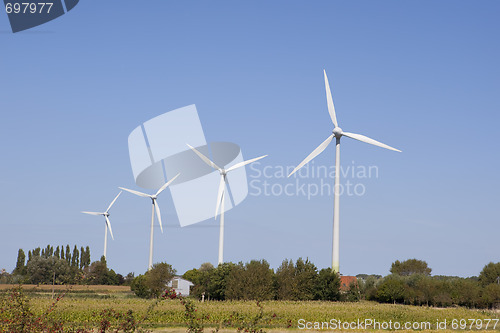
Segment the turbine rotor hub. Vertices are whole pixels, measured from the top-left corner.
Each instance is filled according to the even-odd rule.
[[[339,127],[335,127],[333,131],[333,135],[334,134],[336,138],[340,138],[342,136],[343,132],[341,128]]]

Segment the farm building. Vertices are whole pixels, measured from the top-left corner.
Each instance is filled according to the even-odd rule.
[[[351,284],[357,285],[358,283],[357,278],[354,276],[341,276],[340,290],[341,292],[345,292],[349,291]]]
[[[177,294],[178,293],[179,293],[183,296],[189,296],[190,292],[190,287],[194,285],[191,281],[186,280],[179,276],[175,276],[168,284],[167,286],[173,288]]]

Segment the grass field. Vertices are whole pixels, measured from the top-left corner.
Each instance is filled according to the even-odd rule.
[[[446,330],[436,330],[436,323],[446,320],[448,331],[471,331],[469,319],[482,320],[483,330],[488,319],[499,319],[500,315],[496,311],[459,308],[436,308],[362,302],[355,303],[310,301],[306,302],[274,301],[262,302],[264,315],[257,324],[265,330],[293,332],[298,331],[308,323],[314,328],[314,323],[329,322],[333,319],[343,322],[354,322],[373,319],[380,323],[399,322],[403,328],[405,323],[424,325],[441,333]],[[133,310],[135,318],[143,318],[154,301],[136,298],[127,287],[93,286],[74,286],[57,304],[56,309],[49,315],[59,319],[77,324],[91,324],[100,318],[98,314],[105,309],[112,309],[123,312]],[[246,321],[250,321],[259,314],[259,308],[254,301],[226,301],[222,302],[212,301],[203,303],[196,301],[196,315],[210,333],[216,326],[222,328],[224,332],[236,332],[235,327]],[[163,300],[151,309],[148,316],[144,321],[145,326],[157,332],[185,332],[184,306],[177,300]],[[43,313],[52,303],[52,286],[26,286],[22,287],[30,298],[31,308],[37,313]],[[500,323],[493,329],[494,321],[489,324],[489,332],[500,331]],[[468,323],[465,329],[460,329],[460,320],[464,320]],[[63,286],[57,286],[56,295],[68,288]],[[13,286],[0,285],[0,290],[4,292]],[[351,331],[329,326],[330,331]],[[454,319],[458,330],[451,330]],[[371,326],[357,331],[373,330]],[[390,331],[382,326],[380,331]],[[476,320],[471,328],[480,323]]]

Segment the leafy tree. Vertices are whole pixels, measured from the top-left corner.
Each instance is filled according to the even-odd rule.
[[[296,299],[297,287],[298,289],[297,282],[295,279],[295,267],[293,261],[285,259],[280,266],[276,271],[275,275],[276,285],[276,293],[277,299],[282,300],[292,300]]]
[[[387,303],[391,302],[395,303],[398,302],[400,303],[404,301],[406,289],[406,286],[402,278],[394,275],[390,275],[384,279],[378,288],[377,293],[377,299],[381,302]]]
[[[437,280],[427,276],[419,276],[416,280],[414,287],[415,291],[415,301],[419,304],[417,305],[425,304],[428,306],[434,304],[434,298],[436,294],[438,289],[438,285]]]
[[[396,274],[402,276],[408,276],[414,274],[421,274],[429,276],[432,270],[425,261],[414,259],[408,259],[408,260],[401,262],[397,259],[392,265],[390,271],[392,274]]]
[[[199,269],[200,272],[209,272],[213,270],[214,268],[214,267],[211,263],[207,262],[203,263],[202,263]]]
[[[479,276],[479,280],[482,285],[485,286],[492,283],[500,283],[500,262],[496,263],[490,262],[483,268]]]
[[[60,258],[60,249],[58,245],[56,248],[55,255],[54,253],[55,257]]]
[[[131,289],[138,297],[145,298],[156,298],[160,296],[164,291],[168,283],[175,275],[176,271],[172,267],[172,266],[166,263],[158,263],[153,265],[153,267],[143,275],[140,275],[134,278],[131,283]]]
[[[236,265],[232,263],[224,263],[219,265],[215,269],[208,266],[200,267],[200,271],[203,275],[202,276],[202,283],[207,286],[208,295],[211,299],[220,300],[225,300],[227,292],[227,287],[231,272],[235,267]]]
[[[136,277],[135,277],[131,283],[131,289],[138,297],[143,298],[151,298],[151,292],[146,282],[146,278],[144,275],[140,275]]]
[[[39,256],[33,258],[27,265],[27,275],[30,283],[35,284],[52,284],[55,273],[55,284],[61,284],[72,283],[74,280],[69,264],[64,260],[57,258],[54,256],[46,258]]]
[[[18,252],[17,260],[15,270],[14,268],[13,274],[18,275],[25,275],[26,273],[25,261],[26,257],[24,251],[21,249],[19,249]]]
[[[226,281],[230,271],[229,267],[235,266],[233,265],[235,264],[225,263],[218,266],[217,270],[209,263],[203,263],[199,269],[194,269],[184,272],[183,278],[192,282],[194,285],[191,289],[191,294],[201,299],[203,294],[209,299],[225,300],[225,295]]]
[[[163,262],[154,264],[152,268],[145,274],[146,278],[146,284],[149,289],[152,296],[157,298],[163,293],[167,285],[172,279],[176,275],[176,270],[172,268],[172,266],[166,263]]]
[[[85,275],[85,279],[86,283],[94,285],[112,285],[117,284],[116,273],[113,271],[108,269],[106,261],[104,256],[98,261],[94,262],[88,267],[84,268]]]
[[[453,280],[452,287],[452,295],[453,303],[461,306],[470,307],[474,307],[480,303],[480,294],[481,290],[480,285],[478,281],[470,278],[464,279],[460,278],[460,279]]]
[[[481,297],[484,306],[489,308],[493,308],[498,307],[499,304],[500,306],[500,284],[495,284],[493,283],[488,285],[483,289]]]
[[[285,300],[310,300],[314,299],[317,293],[317,282],[318,274],[317,269],[314,264],[307,259],[305,261],[299,257],[294,266],[293,261],[284,260],[276,272],[276,280],[277,298]]]
[[[226,297],[230,299],[257,300],[268,300],[274,298],[273,281],[273,272],[270,268],[268,262],[264,260],[259,261],[253,260],[246,264],[240,263],[233,268],[230,273],[228,278],[226,292]]]
[[[330,268],[320,270],[315,287],[315,299],[319,300],[332,301],[336,301],[340,299],[340,279],[339,275]]]
[[[296,277],[298,289],[296,295],[298,300],[310,300],[314,299],[316,282],[317,276],[317,269],[315,265],[307,259],[305,261],[300,257],[296,262],[295,267],[296,273]]]

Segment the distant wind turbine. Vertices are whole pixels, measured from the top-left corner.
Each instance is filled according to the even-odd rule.
[[[268,156],[268,155],[261,156],[256,158],[238,163],[226,169],[220,167],[196,149],[188,144],[187,144],[189,148],[193,150],[204,162],[213,168],[219,171],[221,177],[220,178],[219,188],[217,197],[215,214],[214,216],[216,220],[218,213],[220,208],[220,224],[219,247],[218,265],[223,264],[223,254],[224,232],[224,209],[225,193],[225,189],[227,182],[227,173]]]
[[[339,192],[340,160],[340,140],[342,136],[344,136],[367,143],[394,151],[401,152],[401,151],[382,143],[367,137],[363,135],[345,132],[338,126],[331,92],[326,73],[324,70],[324,76],[326,93],[328,110],[332,121],[334,125],[333,133],[296,167],[288,176],[289,177],[322,152],[323,152],[333,139],[335,136],[336,140],[335,175],[334,192],[334,210],[333,233],[332,256],[332,271],[339,272]]]
[[[155,211],[156,211],[157,216],[161,231],[163,233],[161,218],[160,209],[158,205],[157,200],[158,195],[166,189],[180,174],[178,174],[166,183],[153,195],[146,194],[141,192],[120,187],[119,188],[126,191],[139,196],[149,198],[152,200],[152,216],[151,220],[150,241],[150,248],[149,255],[148,270],[152,269],[153,263],[153,227],[154,223]]]
[[[109,219],[109,215],[110,217],[109,211],[115,202],[122,192],[121,190],[119,193],[110,204],[105,212],[94,212],[82,211],[82,213],[93,215],[101,215],[105,217],[105,226],[104,247],[104,254],[103,252],[104,257],[106,257],[107,251],[107,240],[108,228],[109,226],[109,231],[113,240],[114,240],[110,222]]]

